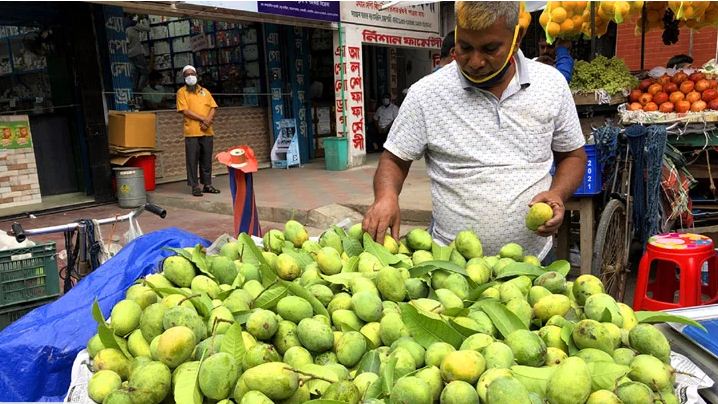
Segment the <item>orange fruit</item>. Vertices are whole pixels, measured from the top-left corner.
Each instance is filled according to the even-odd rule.
[[[549,20],[548,12],[545,9],[544,12],[542,12],[539,18],[539,22],[541,26],[545,28]]]
[[[640,12],[642,9],[644,2],[645,1],[632,1],[631,0],[630,5],[634,11],[636,11]]]
[[[615,1],[602,1],[600,2],[599,11],[600,11],[604,14],[611,17],[614,15],[615,11]]]
[[[573,33],[575,26],[572,19],[568,19],[566,20],[560,24],[560,29],[562,34],[569,34]]]
[[[551,21],[560,24],[565,21],[568,15],[566,10],[562,7],[556,7],[551,10]]]
[[[519,17],[519,24],[522,28],[527,29],[529,26],[531,21],[531,17],[530,13],[521,13]]]
[[[554,37],[558,35],[561,31],[561,26],[557,23],[552,21],[547,25],[546,30],[546,32],[550,35],[548,36]]]
[[[574,25],[574,29],[578,30],[577,26],[578,27],[580,27],[582,24],[584,20],[583,16],[575,15],[572,19]]]

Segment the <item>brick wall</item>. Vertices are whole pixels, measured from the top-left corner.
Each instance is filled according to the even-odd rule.
[[[645,41],[645,52],[644,65],[647,70],[657,66],[665,66],[670,57],[680,54],[689,54],[690,30],[684,27],[680,29],[679,40],[676,44],[665,46],[661,38],[663,30],[655,30],[647,33]],[[635,34],[635,23],[630,22],[617,25],[616,56],[623,59],[631,70],[640,70],[641,36]],[[704,28],[693,33],[693,46],[691,54],[694,59],[693,66],[700,66],[709,60],[716,57],[717,32],[715,28]]]
[[[269,161],[271,149],[266,109],[259,107],[220,107],[217,111],[214,124],[215,137],[214,142],[214,154],[233,146],[247,144],[253,149],[257,158],[260,163]],[[172,111],[162,111],[156,113],[157,119],[157,148],[164,151],[157,156],[156,167],[156,177],[158,182],[168,182],[186,179],[185,152],[182,132],[183,118],[179,113]],[[213,174],[226,173],[226,167],[220,164],[215,159],[213,167]]]
[[[0,209],[37,203],[41,203],[41,197],[36,163],[33,148],[18,149],[4,150],[0,151]]]

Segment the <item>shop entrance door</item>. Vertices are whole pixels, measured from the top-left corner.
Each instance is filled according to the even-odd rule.
[[[71,193],[77,192],[79,187],[75,165],[74,152],[69,128],[70,124],[66,116],[51,114],[44,114],[30,117],[31,128],[40,189],[43,196]]]

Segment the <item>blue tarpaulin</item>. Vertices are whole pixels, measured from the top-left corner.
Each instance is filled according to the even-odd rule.
[[[104,315],[108,317],[113,306],[124,297],[125,290],[138,279],[158,270],[162,258],[172,255],[165,247],[190,247],[200,243],[205,246],[210,245],[207,241],[195,235],[176,228],[169,228],[141,236],[125,246],[119,253],[85,278],[66,294],[53,303],[37,308],[0,332],[0,401],[62,401],[69,387],[73,361],[78,352],[85,348],[87,342],[98,330],[91,313],[92,303],[97,299]]]

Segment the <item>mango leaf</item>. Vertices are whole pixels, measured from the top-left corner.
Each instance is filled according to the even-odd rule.
[[[241,311],[232,312],[235,322],[241,325],[245,324],[248,318],[252,311],[250,310],[239,310]]]
[[[527,329],[526,325],[512,312],[499,302],[493,299],[488,299],[476,304],[486,313],[496,328],[502,335],[505,338],[516,330]]]
[[[329,313],[321,302],[311,293],[306,289],[298,284],[293,282],[281,281],[280,283],[294,295],[302,298],[308,301],[312,307],[315,315],[320,314],[326,316],[327,318],[331,318]]]
[[[670,322],[684,324],[696,327],[706,332],[707,332],[704,326],[696,321],[683,316],[670,314],[664,312],[644,311],[636,311],[635,314],[639,323],[655,323]]]
[[[363,396],[363,400],[373,399],[377,399],[382,395],[382,391],[383,381],[380,374],[380,377],[372,383],[369,386]]]
[[[375,242],[368,233],[364,233],[364,237],[363,241],[364,251],[368,252],[375,256],[382,264],[384,266],[389,266],[400,262],[400,258],[392,254],[381,244]]]
[[[115,336],[111,328],[105,324],[99,324],[98,327],[98,333],[100,340],[105,348],[113,348],[121,351],[120,346],[116,340],[115,341]]]
[[[482,293],[486,290],[495,285],[496,285],[496,282],[493,281],[480,285],[475,288],[471,289],[469,294],[465,300],[465,306],[467,302],[471,303],[475,302],[480,298]]]
[[[200,363],[185,365],[181,372],[176,372],[174,388],[173,394],[175,402],[178,404],[202,404],[203,400],[203,397],[199,387],[198,380],[199,369],[204,358],[204,354]]]
[[[578,352],[578,349],[575,344],[572,337],[572,333],[575,327],[575,323],[566,323],[562,328],[560,336],[563,342],[568,346],[569,350],[569,356],[571,356]]]
[[[395,374],[395,369],[397,361],[397,357],[392,355],[385,364],[385,366],[381,375],[382,386],[382,390],[384,394],[390,394],[395,382],[394,378]]]
[[[359,256],[352,256],[354,257],[350,257],[347,261],[343,263],[343,266],[341,272],[344,273],[348,273],[357,272],[359,260]]]
[[[242,334],[242,326],[236,322],[228,328],[221,342],[220,351],[228,353],[234,357],[237,363],[242,363],[246,350]]]
[[[216,299],[221,300],[223,301],[237,289],[237,287],[236,287],[220,292],[216,297]]]
[[[92,309],[92,313],[93,317],[98,324],[99,325],[105,325],[106,321],[99,306],[97,299],[95,299],[93,303]]]
[[[625,376],[629,373],[630,369],[629,367],[611,362],[589,362],[588,365],[592,381],[592,390],[597,390],[604,389],[611,390],[615,389],[617,380]]]
[[[350,257],[354,257],[360,255],[363,251],[363,247],[360,241],[348,237],[343,239],[342,238],[342,243],[344,251]]]
[[[379,354],[376,350],[372,350],[365,353],[362,357],[360,361],[357,366],[356,375],[369,372],[372,373],[379,374],[380,367],[381,363]]]
[[[331,227],[333,231],[343,239],[348,237],[348,236],[345,230],[341,227],[334,225]]]
[[[246,262],[254,264],[259,266],[263,264],[269,266],[261,252],[252,239],[249,235],[245,233],[241,233],[238,238],[238,241],[242,243],[243,247],[239,250],[243,253],[241,258],[242,262]]]
[[[478,331],[461,325],[457,323],[452,319],[448,319],[449,323],[451,327],[461,334],[462,334],[463,337],[467,338],[477,333]]]
[[[206,293],[202,292],[197,294],[186,294],[187,298],[192,304],[195,308],[201,317],[208,317],[214,307],[212,301]]]
[[[466,316],[469,314],[470,310],[466,308],[450,308],[445,310],[442,314],[445,316],[452,317],[462,316]]]
[[[418,312],[418,310],[411,305],[406,303],[401,303],[400,306],[402,320],[409,331],[416,341],[425,348],[436,342],[446,342],[458,349],[463,341],[464,337],[462,334],[453,328],[446,322],[442,320],[431,318]]]
[[[434,260],[441,261],[449,261],[451,257],[451,254],[454,249],[453,247],[443,246],[438,245],[437,243],[433,242],[432,245],[432,253]]]
[[[171,294],[183,294],[186,296],[185,292],[178,288],[161,288],[157,287],[150,282],[145,279],[143,279],[143,284],[147,286],[153,290],[154,292],[162,297],[164,297]]]
[[[331,284],[336,285],[341,285],[348,289],[350,283],[353,279],[366,276],[362,273],[356,272],[349,272],[345,273],[343,272],[335,275],[326,275],[320,274],[320,277]]]
[[[115,335],[112,329],[106,325],[103,324],[98,326],[98,333],[101,341],[103,345],[107,348],[113,348],[121,351],[127,358],[132,359],[133,357],[127,348],[127,344],[119,342],[124,339],[119,336]]]
[[[508,264],[495,279],[502,279],[510,277],[519,276],[538,277],[546,272],[534,265],[528,263],[520,262]]]
[[[293,247],[290,248],[286,247],[282,250],[283,253],[288,255],[295,259],[302,270],[308,265],[313,263],[314,261],[311,256],[306,252],[302,250],[299,250]]]
[[[554,271],[559,273],[565,277],[570,272],[571,266],[569,262],[565,260],[558,260],[553,262],[549,266],[544,267],[544,271],[548,272],[550,271]]]
[[[437,269],[441,269],[443,270],[460,274],[469,277],[464,268],[452,262],[444,261],[433,260],[424,262],[417,266],[409,270],[410,275],[415,278],[420,277],[424,275]]]
[[[528,391],[538,394],[540,397],[544,397],[548,386],[549,380],[556,370],[556,367],[542,367],[538,368],[518,365],[515,365],[510,367],[512,375],[526,387]]]
[[[282,286],[274,286],[264,290],[257,298],[254,302],[254,307],[259,308],[266,309],[270,309],[276,306],[279,300],[280,300],[287,295],[288,290],[285,286],[281,285]]]
[[[613,305],[615,306],[609,307],[605,307],[603,313],[602,311],[600,322],[612,322],[614,318],[615,319],[622,318],[622,317],[619,310],[617,306]]]
[[[164,247],[165,250],[168,250],[173,252],[177,255],[179,255],[190,261],[192,261],[192,253],[184,248],[178,248]]]
[[[192,256],[191,260],[197,269],[205,275],[211,278],[211,279],[215,279],[214,275],[210,272],[209,267],[209,262],[205,254],[202,250],[203,247],[198,243],[192,251]]]

